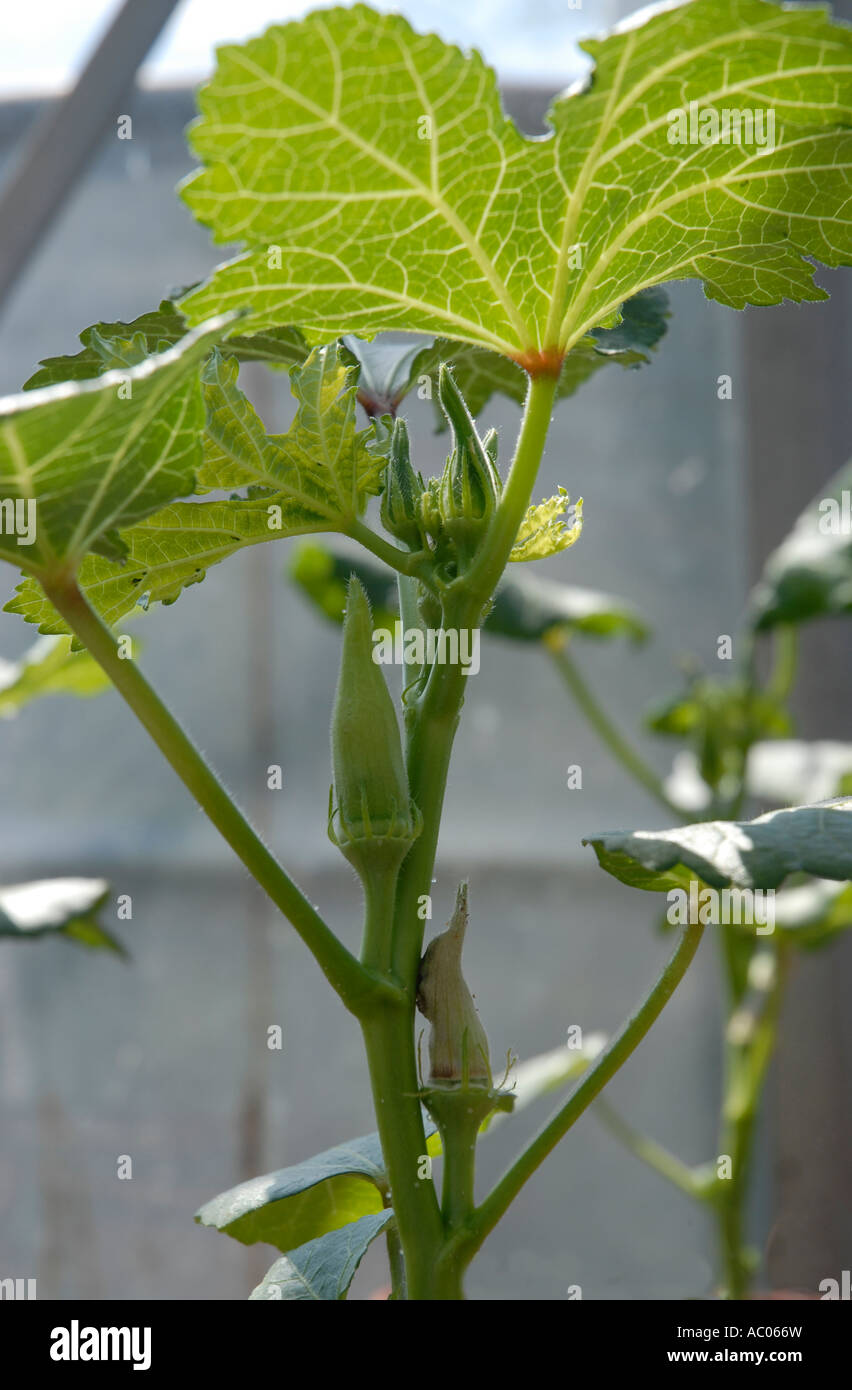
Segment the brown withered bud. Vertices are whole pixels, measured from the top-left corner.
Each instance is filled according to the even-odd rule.
[[[446,930],[431,941],[422,959],[418,984],[417,1006],[431,1025],[429,1044],[430,1081],[444,1084],[457,1083],[492,1086],[488,1039],[462,972],[461,958],[468,917],[468,885],[465,881],[459,887],[454,911]]]

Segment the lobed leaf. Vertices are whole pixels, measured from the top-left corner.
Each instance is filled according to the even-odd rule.
[[[229,321],[226,316],[195,330],[170,349],[122,371],[110,371],[94,380],[64,383],[0,400],[0,491],[3,524],[0,533],[0,556],[39,577],[75,568],[90,549],[118,560],[127,550],[116,534],[175,498],[194,491],[204,417],[198,373],[200,364]]]
[[[709,296],[733,307],[823,298],[808,257],[832,266],[849,263],[852,35],[818,9],[777,7],[760,0],[697,0],[646,12],[604,39],[582,45],[596,63],[592,79],[554,102],[547,139],[526,139],[503,113],[494,74],[477,53],[464,54],[433,35],[419,35],[398,15],[377,13],[363,6],[319,10],[247,43],[218,49],[218,68],[199,96],[200,116],[189,136],[203,167],[184,184],[184,200],[220,243],[242,242],[246,250],[180,303],[191,322],[224,305],[249,306],[255,329],[297,321],[317,340],[396,329],[443,335],[512,357],[534,370],[554,370],[564,352],[596,327],[613,327],[620,307],[641,289],[686,276],[701,279]],[[674,112],[744,109],[775,119],[772,140],[713,139],[708,143],[678,144]]]
[[[511,562],[520,562],[550,557],[574,545],[581,535],[583,523],[583,499],[579,498],[573,507],[570,528],[566,523],[565,518],[570,502],[567,490],[560,486],[558,494],[538,504],[533,504],[528,508],[519,528],[517,537],[509,556]]]
[[[100,375],[105,370],[104,340],[125,343],[141,337],[150,356],[178,342],[189,331],[187,321],[171,299],[163,299],[156,310],[142,314],[132,321],[100,322],[84,330],[78,337],[84,348],[76,354],[52,357],[42,360],[37,371],[24,383],[23,391],[37,389],[61,382],[90,379]],[[298,328],[284,327],[249,335],[235,334],[228,339],[228,353],[241,362],[261,362],[275,367],[298,365],[308,356],[309,348]]]
[[[89,554],[79,566],[78,583],[92,605],[111,626],[138,604],[173,603],[185,588],[202,580],[209,568],[244,547],[291,536],[345,528],[381,487],[384,439],[374,424],[358,432],[355,420],[355,376],[334,347],[315,350],[304,365],[292,369],[291,382],[300,407],[288,433],[268,436],[252,405],[237,386],[237,362],[214,351],[202,370],[205,409],[202,457],[196,460],[197,486],[203,490],[242,488],[244,493],[219,501],[178,502],[154,513],[120,535],[122,561]],[[65,624],[33,579],[25,579],[6,608],[49,634],[68,632]]]

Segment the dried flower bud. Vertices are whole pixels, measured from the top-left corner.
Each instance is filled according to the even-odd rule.
[[[429,1045],[430,1065],[430,1082],[485,1085],[490,1088],[492,1083],[487,1036],[462,973],[461,960],[465,932],[468,920],[467,883],[461,883],[454,912],[446,930],[430,943],[422,959],[418,987],[417,1006],[431,1024]]]
[[[361,875],[388,861],[388,848],[401,858],[420,831],[420,817],[410,800],[397,716],[380,667],[373,660],[371,609],[364,588],[354,575],[350,579],[344,627],[342,658],[332,720],[333,805],[329,825],[330,836]]]
[[[389,460],[381,506],[381,515],[383,524],[389,533],[413,549],[422,547],[423,542],[420,517],[420,499],[425,487],[422,479],[415,472],[410,462],[408,434],[405,422],[398,417],[394,423],[390,445]]]

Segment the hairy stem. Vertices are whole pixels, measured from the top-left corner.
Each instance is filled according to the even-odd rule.
[[[367,971],[338,939],[256,834],[194,745],[140,671],[134,659],[121,659],[114,636],[90,607],[74,581],[63,585],[45,585],[45,593],[75,634],[101,666],[197,802],[265,892],[300,934],[344,1004],[354,1012],[393,989]]]

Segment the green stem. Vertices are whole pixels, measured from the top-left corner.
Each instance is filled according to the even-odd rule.
[[[45,593],[76,636],[96,659],[200,806],[262,888],[299,933],[345,1005],[355,1013],[393,988],[371,975],[342,944],[258,837],[178,723],[140,672],[134,659],[120,659],[116,640],[73,582],[45,586]]]
[[[774,665],[766,689],[768,696],[779,702],[786,700],[794,684],[797,664],[798,640],[797,629],[792,625],[778,625],[774,630]]]
[[[762,1091],[775,1044],[786,973],[786,953],[781,943],[775,943],[772,952],[773,969],[767,982],[758,984],[744,1000],[735,1001],[728,1020],[720,1153],[731,1157],[731,1177],[717,1181],[718,1228],[724,1274],[723,1296],[734,1301],[747,1296],[752,1271],[745,1240],[745,1206],[749,1188],[749,1173]],[[744,1039],[736,1035],[745,1022],[750,1024]]]
[[[395,1222],[391,1222],[387,1229],[386,1239],[391,1281],[392,1296],[394,1300],[404,1300],[406,1296],[406,1286],[404,1256],[398,1228]]]
[[[652,1139],[639,1132],[632,1126],[604,1100],[599,1100],[593,1110],[614,1136],[636,1157],[690,1197],[697,1198],[703,1196],[702,1188],[691,1168]]]
[[[432,1177],[419,1175],[429,1164],[420,1101],[414,1042],[413,1002],[410,1008],[398,1003],[382,1005],[361,1020],[376,1117],[405,1264],[408,1300],[428,1300],[434,1297],[434,1279],[437,1260],[445,1235]]]
[[[599,737],[620,764],[669,812],[681,819],[682,814],[666,795],[659,778],[617,729],[587,685],[566,646],[550,649],[555,664],[578,706]]]
[[[367,1043],[385,1157],[405,1255],[409,1298],[461,1299],[463,1264],[436,1260],[445,1231],[431,1182],[412,1187],[412,1159],[427,1152],[419,1101],[411,1095],[417,1089],[414,1044],[414,1008],[426,916],[420,910],[421,899],[430,895],[448,771],[466,687],[466,677],[459,664],[434,665],[423,691],[406,709],[407,763],[410,793],[423,818],[423,828],[403,864],[398,880],[394,918],[392,973],[406,991],[410,1005],[404,1018],[391,1009],[382,1012],[394,1018],[393,1035],[384,1036],[373,1022]],[[557,382],[544,378],[531,381],[513,462],[498,510],[477,562],[444,592],[444,624],[457,629],[477,628],[506,563],[531,494],[546,439]],[[397,1065],[404,1068],[406,1080],[388,1073],[381,1052],[390,1045],[397,1050]]]
[[[345,534],[401,575],[411,577],[418,577],[431,588],[431,563],[427,552],[413,553],[396,546],[375,532],[359,518],[355,518],[347,525]]]
[[[693,923],[684,927],[676,949],[645,999],[583,1078],[571,1096],[539,1133],[498,1183],[475,1213],[471,1253],[477,1249],[497,1223],[530,1177],[635,1050],[662,1011],[693,959],[704,929],[701,923]]]
[[[476,1147],[482,1118],[480,1110],[473,1110],[467,1117],[456,1113],[453,1125],[442,1128],[442,1147],[444,1159],[441,1208],[445,1224],[450,1233],[463,1229],[469,1221],[475,1205],[475,1190]]]
[[[489,601],[501,577],[528,506],[539,469],[549,428],[557,384],[556,377],[538,376],[530,379],[521,427],[508,477],[485,543],[471,568],[451,585],[461,592],[479,596],[483,604]]]

